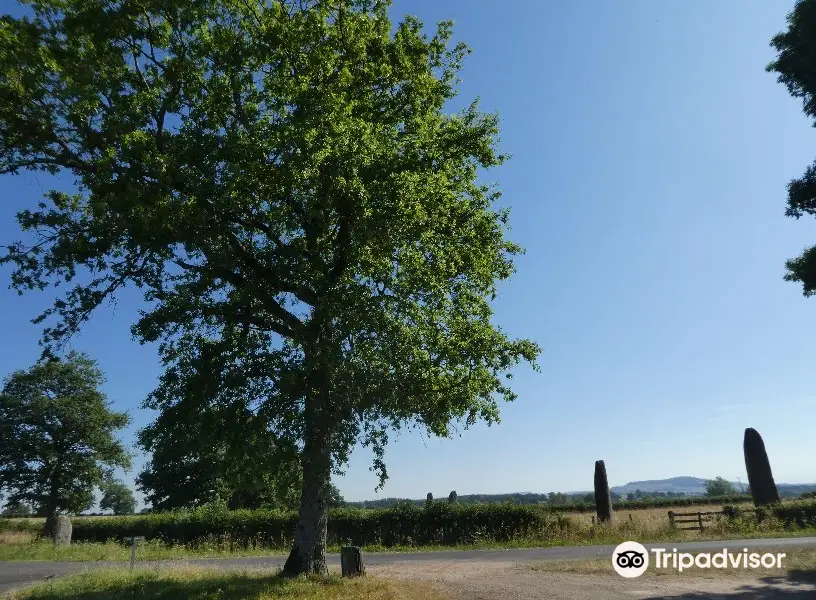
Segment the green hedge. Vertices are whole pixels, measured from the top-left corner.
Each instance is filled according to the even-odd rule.
[[[816,527],[816,501],[810,500],[798,501],[763,507],[756,510],[761,519],[766,515],[770,515],[782,521],[786,527],[798,527],[803,528]]]
[[[43,529],[44,519],[16,518],[0,518],[0,531],[19,531],[40,533],[39,532]]]
[[[816,528],[816,500],[802,500],[798,501],[789,501],[774,505],[757,508],[732,505],[723,506],[723,514],[728,518],[740,518],[753,515],[761,522],[769,518],[775,518],[788,528]]]
[[[400,505],[390,509],[365,510],[357,509],[336,509],[330,511],[328,526],[328,544],[400,546],[445,544],[450,545],[472,543],[484,539],[500,541],[529,537],[544,538],[566,532],[573,525],[569,519],[535,507],[511,505],[460,505],[437,502],[426,508],[409,505]],[[215,508],[204,508],[193,511],[117,517],[73,518],[73,541],[101,542],[137,536],[170,544],[195,545],[205,543],[215,543],[235,548],[258,547],[287,547],[291,543],[296,522],[296,514],[261,510],[228,511]]]

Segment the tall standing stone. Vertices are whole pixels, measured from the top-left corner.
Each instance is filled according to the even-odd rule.
[[[756,507],[775,503],[780,501],[779,493],[775,484],[764,443],[759,433],[754,428],[746,428],[744,438],[744,455],[750,490],[754,504]]]
[[[599,522],[605,522],[611,520],[612,516],[612,502],[605,465],[603,460],[599,460],[595,462],[594,483],[594,487],[596,511],[597,517]]]

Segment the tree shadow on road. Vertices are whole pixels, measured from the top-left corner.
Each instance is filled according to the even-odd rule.
[[[794,569],[784,576],[763,577],[749,584],[743,584],[731,591],[723,593],[716,593],[701,591],[682,593],[675,595],[663,595],[646,597],[642,600],[783,600],[816,599],[816,569]]]

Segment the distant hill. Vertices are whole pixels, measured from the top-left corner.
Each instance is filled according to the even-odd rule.
[[[629,494],[635,494],[638,490],[643,494],[670,494],[674,496],[699,497],[704,496],[706,479],[688,476],[682,476],[660,480],[648,480],[631,482],[620,486],[613,486],[610,490],[614,496],[625,498]],[[499,503],[511,500],[520,504],[548,504],[550,500],[549,494],[543,493],[518,492],[516,493],[459,495],[457,500],[461,503]],[[401,501],[407,501],[420,505],[424,504],[426,498],[418,499],[383,498],[381,499],[357,502],[348,502],[349,506],[372,508],[390,507]],[[816,491],[816,484],[792,484],[778,483],[777,487],[781,497],[799,497],[802,493]],[[579,492],[571,492],[559,495],[558,503],[580,502],[592,492],[588,490]],[[747,489],[747,482],[732,482],[736,489]],[[439,500],[445,500],[447,495],[435,498]]]
[[[611,492],[625,497],[628,493],[634,493],[638,490],[649,493],[662,492],[682,493],[687,496],[700,496],[705,494],[705,479],[687,476],[683,476],[660,480],[648,480],[631,482],[621,486],[612,486]],[[806,492],[816,491],[816,483],[810,484],[792,484],[778,483],[777,487],[781,496],[786,497],[798,496]],[[747,490],[747,482],[731,482],[737,490],[743,489]]]
[[[612,486],[611,491],[620,495],[625,496],[630,493],[635,493],[638,489],[642,492],[666,492],[681,493],[691,496],[705,495],[705,479],[687,476],[681,476],[660,480],[648,480],[631,482],[621,486]],[[739,489],[739,484],[735,482],[732,484]],[[744,483],[742,487],[747,487]]]

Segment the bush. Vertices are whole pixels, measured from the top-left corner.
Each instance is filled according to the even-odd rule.
[[[753,523],[776,524],[786,528],[816,528],[816,500],[799,500],[790,502],[767,505],[756,508],[742,508],[731,505],[722,507],[725,518],[733,521],[750,519]]]

